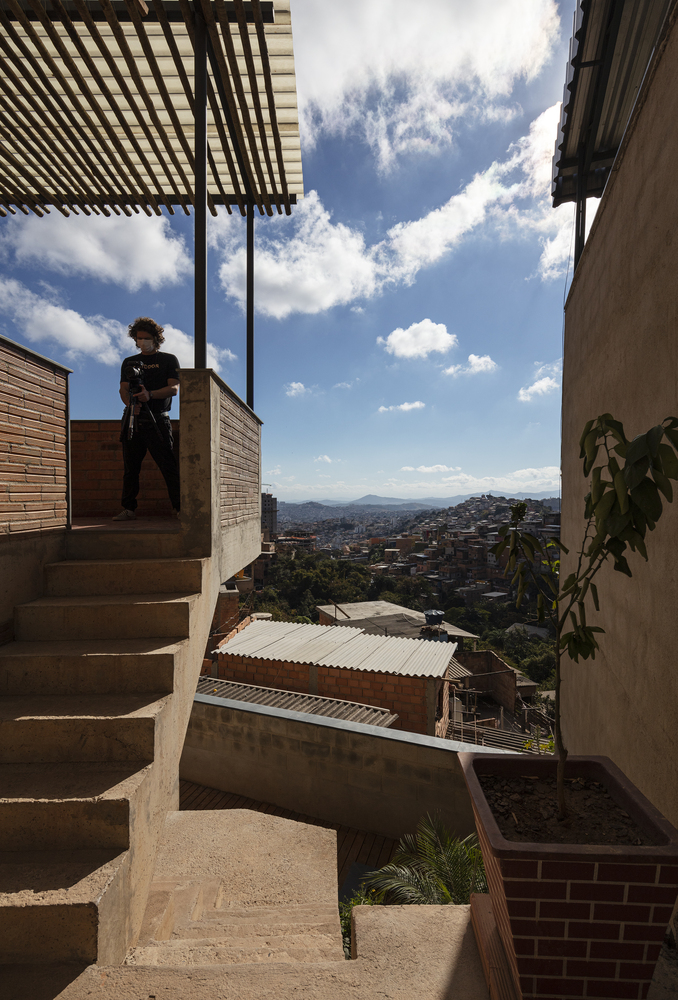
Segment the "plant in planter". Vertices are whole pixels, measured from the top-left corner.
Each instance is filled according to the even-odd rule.
[[[580,442],[585,476],[591,476],[591,489],[585,500],[585,529],[575,568],[559,589],[556,585],[560,543],[544,543],[518,526],[526,510],[517,504],[494,552],[500,556],[508,547],[508,567],[518,588],[518,605],[531,582],[537,589],[540,621],[549,617],[556,632],[556,758],[460,755],[473,804],[496,924],[503,943],[515,988],[522,997],[645,997],[678,888],[678,833],[607,758],[569,757],[563,741],[560,706],[561,651],[566,649],[573,660],[595,658],[601,628],[588,624],[585,605],[589,596],[598,611],[599,603],[594,578],[606,561],[612,560],[615,570],[632,575],[627,559],[628,549],[647,557],[644,538],[662,516],[663,498],[672,501],[671,479],[678,479],[678,420],[672,417],[629,442],[621,424],[606,413],[586,425]],[[604,809],[604,832],[594,826],[580,837],[579,820],[594,811],[596,803]],[[548,794],[556,778],[557,816],[549,816]],[[546,832],[533,830],[527,804],[547,826]]]

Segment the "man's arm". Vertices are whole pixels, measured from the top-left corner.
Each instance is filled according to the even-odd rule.
[[[168,385],[162,388],[151,390],[144,389],[135,395],[135,399],[141,402],[147,402],[151,399],[162,399],[172,396],[176,396],[178,392],[179,380],[175,379],[168,379]],[[120,394],[122,401],[126,406],[129,402],[129,390],[128,382],[120,382]]]

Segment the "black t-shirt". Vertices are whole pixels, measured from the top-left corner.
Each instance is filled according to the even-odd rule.
[[[178,360],[174,355],[158,351],[151,355],[138,354],[124,359],[121,366],[121,382],[128,380],[125,370],[129,365],[142,369],[141,381],[148,390],[155,390],[166,387],[169,379],[180,380],[180,370]],[[167,397],[163,399],[151,399],[148,405],[154,413],[170,411],[172,397]]]

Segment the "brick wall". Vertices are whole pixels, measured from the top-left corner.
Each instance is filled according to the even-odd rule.
[[[223,529],[253,516],[261,517],[260,450],[260,425],[243,406],[241,401],[233,398],[227,386],[223,385],[220,400],[220,421],[221,429],[220,442],[220,521]]]
[[[309,665],[230,655],[224,651],[218,656],[218,676],[224,679],[306,693],[311,691],[311,671],[318,673],[314,694],[386,708],[399,716],[393,728],[423,734],[427,734],[427,709],[426,698],[428,677],[414,677],[320,666],[316,668]]]
[[[511,713],[515,713],[516,697],[516,674],[493,650],[463,651],[458,650],[455,654],[455,658],[475,675],[471,682],[473,687],[478,690],[490,693],[498,703]]]
[[[120,441],[120,420],[73,420],[71,424],[71,476],[72,510],[74,517],[113,516],[120,511],[123,469],[122,448]],[[141,469],[137,514],[144,516],[171,516],[172,510],[164,480],[151,457],[147,453]],[[179,421],[172,421],[176,457],[179,461]]]
[[[0,337],[0,533],[7,534],[45,529],[65,528],[67,522],[67,402],[68,370]]]

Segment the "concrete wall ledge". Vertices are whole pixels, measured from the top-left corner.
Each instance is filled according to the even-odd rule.
[[[329,823],[337,823],[395,838],[412,831],[423,814],[439,811],[448,827],[461,837],[474,831],[472,811],[458,759],[459,751],[494,752],[491,748],[258,705],[200,694],[195,696],[180,768],[181,777],[204,785],[278,805]]]

